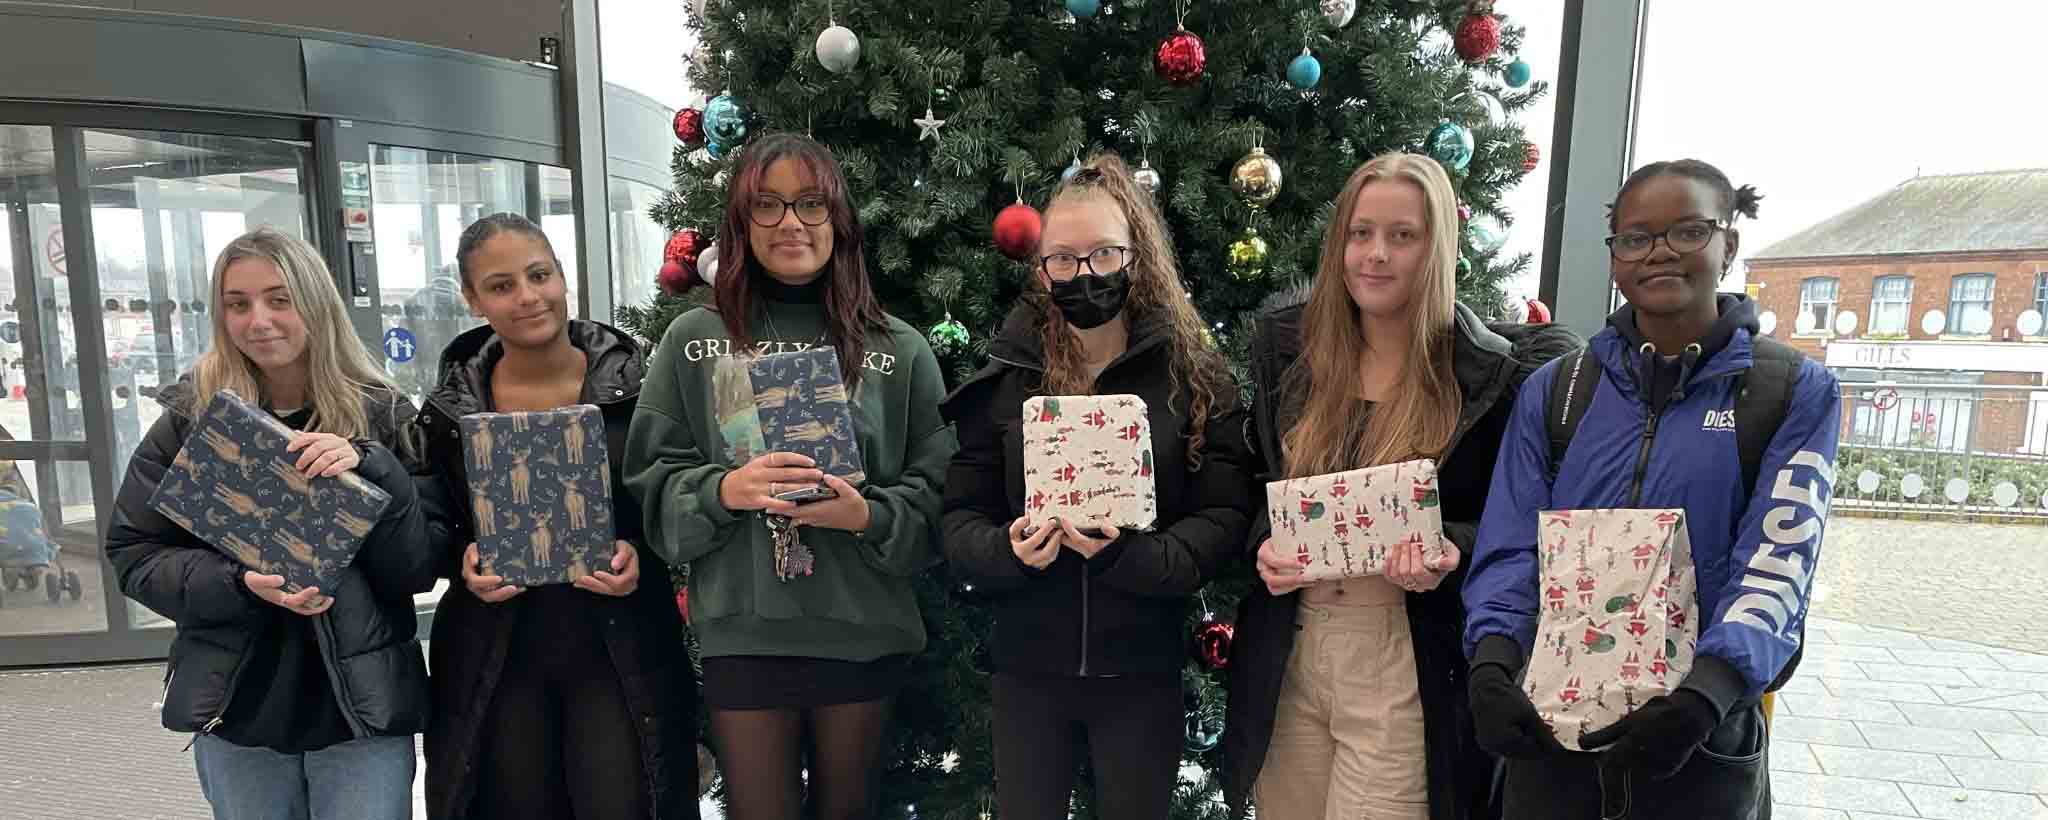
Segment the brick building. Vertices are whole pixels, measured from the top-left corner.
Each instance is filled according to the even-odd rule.
[[[1747,280],[1760,303],[1765,331],[1826,363],[1847,386],[1844,440],[1872,444],[1990,452],[2048,453],[2048,250],[2048,168],[1915,178],[1749,256]]]

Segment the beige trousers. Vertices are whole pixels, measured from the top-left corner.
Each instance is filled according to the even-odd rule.
[[[1297,614],[1298,632],[1280,694],[1272,738],[1252,794],[1259,820],[1426,820],[1428,815],[1424,726],[1412,638],[1400,592],[1378,578],[1346,581],[1341,596],[1328,589],[1304,597]]]

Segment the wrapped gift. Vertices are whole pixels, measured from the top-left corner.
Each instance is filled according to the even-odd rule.
[[[335,477],[305,477],[296,466],[300,454],[285,451],[295,431],[269,413],[226,389],[214,394],[151,498],[152,508],[253,571],[285,577],[287,593],[313,586],[331,594],[390,500],[388,494],[351,471]]]
[[[1410,543],[1421,547],[1425,558],[1436,562],[1446,557],[1434,460],[1424,459],[1330,474],[1283,480],[1266,484],[1271,537],[1277,549],[1294,555],[1306,579],[1312,582],[1384,574],[1393,547]]]
[[[849,401],[850,396],[842,377],[837,350],[825,345],[803,351],[762,356],[749,361],[749,369],[762,446],[768,452],[792,452],[812,458],[819,469],[857,486],[866,478]]]
[[[596,570],[608,571],[616,550],[607,442],[601,413],[596,406],[580,405],[546,411],[470,414],[461,419],[477,546],[484,573],[501,576],[508,585],[529,586],[571,582]]]
[[[1605,509],[1543,512],[1539,514],[1539,626],[1524,684],[1531,700],[1559,740],[1569,749],[1583,750],[1580,737],[1610,725],[1650,699],[1673,691],[1690,669],[1697,644],[1697,606],[1694,570],[1683,510]]]
[[[1077,529],[1100,529],[1107,524],[1122,529],[1150,529],[1156,521],[1157,499],[1153,449],[1146,402],[1136,395],[1115,394],[1098,396],[1039,396],[1026,399],[1022,407],[1022,441],[1026,512],[1034,520],[1056,519],[1072,522]]]

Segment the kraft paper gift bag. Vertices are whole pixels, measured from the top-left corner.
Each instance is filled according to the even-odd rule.
[[[600,409],[588,404],[546,411],[469,414],[461,419],[477,546],[484,573],[501,576],[507,585],[534,586],[572,582],[594,571],[608,571],[616,551],[607,441]]]
[[[287,593],[314,586],[332,595],[344,571],[391,500],[387,493],[351,471],[336,477],[306,477],[295,467],[300,454],[285,451],[295,431],[268,412],[228,390],[220,390],[210,400],[149,502],[169,519],[255,572],[285,577]]]
[[[850,402],[836,349],[822,345],[807,350],[763,356],[749,360],[748,369],[762,452],[790,452],[810,457],[821,471],[837,476],[857,487],[866,479]],[[785,581],[814,572],[816,553],[801,542],[796,528],[787,516],[769,515],[767,520],[775,546],[774,562],[778,578]],[[778,494],[779,498],[804,503],[835,497],[835,493],[823,483]]]
[[[1567,749],[1582,750],[1581,736],[1609,726],[1650,699],[1673,691],[1692,666],[1697,643],[1696,581],[1683,510],[1605,509],[1543,512],[1539,514],[1539,627],[1524,685],[1535,707]]]
[[[1096,396],[1040,396],[1027,399],[1022,406],[1025,506],[1034,522],[1054,518],[1073,522],[1077,529],[1098,530],[1107,525],[1123,529],[1149,530],[1156,522],[1157,504],[1152,442],[1146,403],[1136,395],[1119,394]]]
[[[1443,545],[1441,508],[1434,460],[1424,459],[1343,472],[1271,482],[1266,485],[1271,536],[1276,548],[1294,555],[1307,580],[1314,582],[1383,574],[1394,545],[1419,544],[1428,560],[1441,560],[1447,555]]]

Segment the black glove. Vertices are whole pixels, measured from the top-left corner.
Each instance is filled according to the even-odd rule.
[[[1656,697],[1612,725],[1584,736],[1581,745],[1588,750],[1606,746],[1602,759],[1629,769],[1643,772],[1660,781],[1675,775],[1718,726],[1719,719],[1712,704],[1704,695],[1681,687],[1669,695]]]
[[[1499,657],[1498,649],[1520,658],[1510,639],[1493,636],[1483,641],[1469,675],[1468,693],[1477,739],[1482,748],[1499,757],[1511,759],[1533,759],[1565,751],[1524,692],[1513,680],[1514,672],[1506,662],[1490,658]]]

